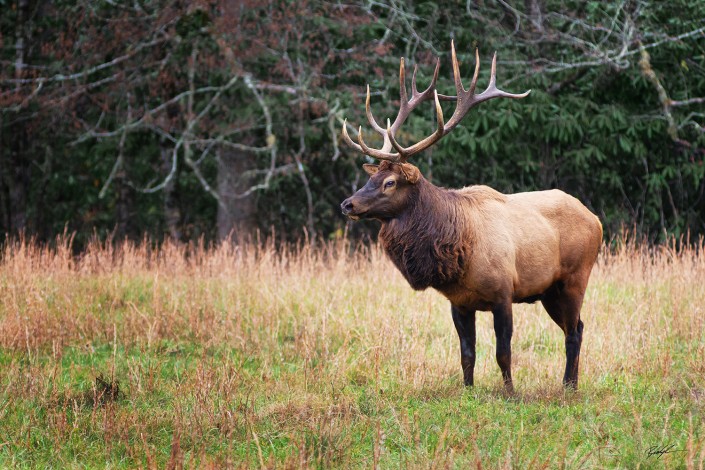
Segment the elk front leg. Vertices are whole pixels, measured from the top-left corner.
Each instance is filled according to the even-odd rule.
[[[501,371],[506,391],[513,392],[513,385],[511,373],[511,339],[513,331],[512,304],[508,303],[495,306],[492,310],[494,318],[494,327],[496,338],[496,359]]]
[[[465,310],[455,306],[451,305],[452,316],[460,341],[461,363],[464,381],[464,386],[472,386],[474,382],[474,371],[476,352],[476,341],[475,310]]]

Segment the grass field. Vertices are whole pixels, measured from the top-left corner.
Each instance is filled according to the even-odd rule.
[[[0,467],[98,467],[457,468],[703,468],[705,459],[705,253],[703,246],[679,251],[667,246],[651,250],[628,243],[600,256],[589,286],[582,313],[585,326],[578,392],[565,392],[560,384],[565,360],[562,333],[538,304],[515,306],[513,347],[515,395],[504,394],[495,359],[491,313],[478,313],[478,356],[474,389],[462,387],[458,342],[447,301],[434,291],[413,292],[377,247],[352,250],[343,240],[316,251],[249,246],[191,247],[122,244],[114,248],[94,242],[80,258],[73,257],[66,239],[53,250],[23,242],[7,243],[0,257]]]

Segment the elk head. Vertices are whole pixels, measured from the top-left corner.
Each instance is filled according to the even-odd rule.
[[[414,195],[416,184],[421,176],[420,171],[414,166],[408,163],[394,163],[383,161],[381,165],[364,164],[363,168],[370,178],[364,186],[351,197],[345,200],[341,205],[342,213],[354,220],[364,217],[365,218],[390,219],[402,212]]]
[[[436,86],[440,64],[437,60],[432,80],[429,86],[422,92],[417,91],[416,80],[417,66],[413,68],[411,97],[407,95],[404,57],[400,62],[400,107],[393,124],[388,119],[386,129],[382,128],[373,117],[370,107],[370,89],[367,85],[366,108],[367,118],[373,129],[383,137],[383,146],[379,149],[370,148],[364,142],[361,125],[358,130],[357,143],[352,140],[347,131],[347,120],[343,122],[342,135],[347,144],[363,154],[382,161],[380,165],[364,164],[363,168],[370,177],[366,185],[341,204],[342,213],[355,220],[362,217],[384,219],[392,218],[402,212],[413,196],[422,176],[418,168],[407,162],[411,156],[424,150],[432,145],[455,128],[472,107],[482,102],[495,98],[509,98],[518,99],[527,96],[531,90],[521,94],[512,94],[496,88],[496,52],[492,61],[490,81],[486,90],[479,94],[474,94],[479,74],[479,53],[475,52],[475,68],[474,75],[468,90],[463,87],[453,41],[451,41],[452,66],[456,92],[455,97],[437,93]],[[409,147],[403,147],[395,138],[396,133],[413,110],[421,103],[430,100],[434,100],[437,122],[437,127],[434,133]],[[440,101],[456,101],[456,107],[449,121],[445,122]]]

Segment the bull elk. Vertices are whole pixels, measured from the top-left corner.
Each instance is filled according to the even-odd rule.
[[[379,239],[388,256],[415,291],[433,287],[450,301],[453,321],[460,340],[461,364],[465,385],[473,385],[476,335],[476,311],[492,311],[496,341],[496,358],[507,390],[513,391],[511,370],[512,304],[540,302],[565,335],[566,364],[563,382],[566,387],[577,388],[579,360],[583,331],[580,312],[588,280],[602,242],[602,227],[597,217],[575,198],[557,189],[505,195],[487,186],[479,185],[456,189],[447,189],[435,186],[424,178],[417,167],[408,162],[409,158],[429,147],[455,128],[471,108],[480,103],[495,98],[525,98],[531,90],[521,94],[506,93],[496,87],[496,53],[493,59],[489,85],[483,93],[475,94],[479,68],[479,57],[476,50],[474,75],[468,91],[462,85],[455,49],[451,42],[452,67],[457,96],[440,95],[435,88],[439,70],[438,60],[430,86],[420,93],[416,86],[416,67],[411,82],[411,97],[407,95],[404,60],[400,63],[400,108],[394,121],[382,129],[370,112],[370,92],[367,86],[366,114],[371,127],[384,138],[381,149],[370,148],[364,141],[361,126],[354,143],[343,124],[342,135],[347,144],[362,153],[381,161],[379,165],[364,164],[363,168],[370,178],[362,188],[341,204],[343,214],[352,219],[371,218],[381,221]],[[438,127],[433,134],[408,147],[404,147],[396,140],[396,133],[413,110],[424,101],[434,101]],[[445,122],[441,105],[442,101],[456,101],[456,107],[449,121]]]

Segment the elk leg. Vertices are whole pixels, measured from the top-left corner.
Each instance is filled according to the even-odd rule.
[[[513,392],[513,385],[511,373],[511,340],[513,329],[512,308],[511,303],[498,305],[492,309],[494,318],[494,327],[496,338],[496,359],[501,371],[506,391]]]
[[[464,310],[458,307],[451,305],[451,309],[453,321],[460,340],[461,364],[463,372],[464,382],[464,386],[472,386],[474,382],[474,371],[476,352],[476,339],[475,310]]]
[[[577,389],[579,360],[584,325],[580,318],[580,312],[585,289],[556,282],[544,295],[542,302],[549,315],[563,331],[565,336],[566,366],[563,381],[564,387]]]
[[[584,325],[582,321],[578,318],[577,324],[568,333],[565,340],[566,350],[566,368],[563,381],[564,385],[569,388],[577,389],[578,381],[579,359],[582,341],[582,336]]]

